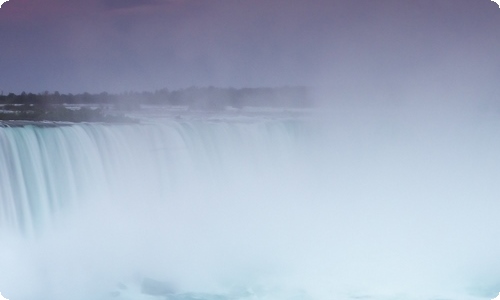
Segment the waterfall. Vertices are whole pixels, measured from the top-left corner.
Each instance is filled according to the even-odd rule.
[[[116,284],[122,274],[144,273],[173,281],[187,276],[203,283],[214,267],[208,265],[227,258],[231,265],[240,258],[233,251],[243,251],[261,235],[270,236],[281,231],[279,222],[273,226],[272,218],[285,218],[287,209],[282,208],[283,216],[276,215],[278,202],[269,201],[274,197],[282,197],[285,190],[293,191],[300,183],[301,172],[297,169],[300,153],[307,135],[303,122],[295,120],[274,120],[270,119],[230,121],[194,120],[154,121],[128,125],[80,124],[55,126],[31,125],[0,128],[0,242],[7,246],[4,253],[0,252],[0,267],[11,272],[0,275],[0,290],[29,299],[40,297],[39,292],[46,293],[50,299],[102,295]],[[205,274],[189,274],[205,267],[211,271]],[[191,261],[179,262],[179,257],[185,257]]]
[[[94,123],[51,126],[29,125],[0,128],[0,292],[11,300],[147,299],[121,296],[110,293],[118,286],[123,289],[136,279],[145,277],[171,284],[178,293],[176,299],[344,299],[364,297],[383,298],[453,297],[457,299],[481,299],[497,295],[500,281],[496,279],[500,243],[495,241],[500,161],[496,150],[500,144],[494,129],[500,127],[496,120],[462,120],[448,124],[416,121],[403,118],[371,118],[338,114],[333,118],[311,121],[295,118],[247,118],[225,119],[189,118],[146,120],[140,124],[107,125]]]
[[[88,124],[50,127],[36,126],[9,127],[0,129],[0,180],[2,187],[0,194],[0,228],[8,228],[30,236],[51,226],[52,220],[66,209],[72,209],[92,201],[124,202],[141,199],[145,201],[172,201],[173,191],[185,189],[203,189],[208,182],[215,188],[224,188],[221,184],[229,186],[237,184],[239,180],[254,180],[251,176],[261,169],[277,164],[285,164],[296,148],[300,132],[299,126],[292,122],[267,122],[230,124],[223,122],[198,122],[167,122],[151,125],[116,125]]]

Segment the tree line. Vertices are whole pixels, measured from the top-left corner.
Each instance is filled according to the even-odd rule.
[[[118,109],[125,110],[139,109],[141,105],[156,105],[187,106],[193,109],[208,110],[218,110],[227,107],[241,108],[246,106],[261,107],[283,107],[304,108],[312,105],[309,89],[300,85],[292,87],[262,88],[240,88],[192,87],[176,90],[162,89],[152,92],[128,92],[117,94],[113,94],[105,92],[94,94],[87,93],[73,94],[65,94],[57,92],[27,93],[0,95],[0,105],[19,104],[36,105],[40,107],[48,107],[60,104],[83,104],[112,105]]]

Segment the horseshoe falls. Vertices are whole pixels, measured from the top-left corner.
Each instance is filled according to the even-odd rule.
[[[5,126],[0,129],[0,293],[9,300],[157,299],[194,300],[281,299],[492,299],[500,290],[500,250],[498,218],[500,193],[499,122],[493,117],[441,118],[425,119],[384,111],[375,115],[349,111],[312,118],[255,116],[226,118],[146,118],[139,124],[110,125],[94,123],[81,124]]]

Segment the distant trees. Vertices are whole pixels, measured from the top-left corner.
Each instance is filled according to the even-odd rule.
[[[105,113],[102,109],[85,107],[81,107],[76,109],[69,109],[62,105],[18,104],[4,104],[0,113],[0,120],[4,120],[14,121],[18,120],[37,121],[52,121],[75,122],[115,122],[126,123],[135,122],[135,120],[121,115]]]
[[[187,106],[191,109],[198,110],[219,110],[229,106],[237,108],[246,106],[263,107],[311,107],[311,101],[308,88],[301,86],[292,87],[264,88],[242,88],[192,87],[171,91],[165,88],[152,92],[129,92],[118,94],[111,94],[104,92],[97,94],[84,93],[78,94],[62,94],[57,91],[52,93],[47,91],[37,94],[23,92],[18,95],[11,93],[7,95],[0,95],[0,104],[32,104],[42,108],[60,104],[88,104],[106,106],[114,106],[116,109],[126,111],[139,109],[141,105],[154,105]]]

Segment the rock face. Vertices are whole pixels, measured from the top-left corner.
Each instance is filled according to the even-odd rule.
[[[167,295],[172,294],[175,292],[173,287],[169,283],[157,280],[150,278],[146,277],[142,279],[141,288],[141,292],[144,294],[155,296],[163,296]]]

